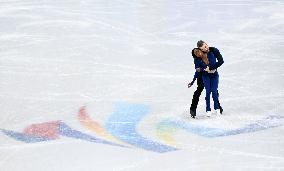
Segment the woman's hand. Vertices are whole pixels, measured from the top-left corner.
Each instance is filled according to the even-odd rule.
[[[194,84],[190,83],[188,84],[188,88],[189,88]]]

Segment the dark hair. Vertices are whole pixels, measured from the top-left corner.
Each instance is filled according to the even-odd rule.
[[[203,40],[199,40],[197,43],[197,47],[199,48],[202,47],[205,42]]]
[[[198,57],[194,54],[194,50],[199,48],[195,48],[193,49],[192,50],[192,55],[195,59],[196,58]]]

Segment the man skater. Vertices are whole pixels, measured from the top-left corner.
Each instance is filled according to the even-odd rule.
[[[190,113],[192,118],[195,118],[196,114],[196,111],[199,100],[199,98],[204,88],[204,85],[202,77],[203,74],[202,69],[197,67],[197,65],[199,58],[193,53],[196,48],[192,50],[192,57],[193,55],[196,71],[194,78],[192,82],[188,84],[188,88],[190,88],[193,84],[196,79],[197,79],[197,89],[194,93],[191,106],[190,109]],[[201,40],[197,42],[197,46],[202,52],[208,54],[209,52],[213,52],[212,53],[217,60],[219,62],[214,63],[214,65],[209,63],[209,70],[215,70],[219,67],[224,63],[223,58],[218,49],[214,47],[210,47],[203,41]],[[218,99],[218,105],[221,114],[223,113],[223,109],[220,104],[220,103]],[[219,98],[219,94],[217,90],[217,95]]]

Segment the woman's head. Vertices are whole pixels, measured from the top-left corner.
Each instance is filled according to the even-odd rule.
[[[204,54],[200,49],[196,48],[193,50],[194,55],[201,58],[202,56],[203,58]]]
[[[198,48],[194,48],[193,50],[193,54],[197,57],[202,59],[202,60],[207,66],[209,63],[207,56],[207,53],[205,53],[201,50]]]

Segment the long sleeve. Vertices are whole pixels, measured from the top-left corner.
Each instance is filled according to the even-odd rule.
[[[200,67],[200,60],[196,57],[194,57],[194,61],[195,69]]]
[[[200,72],[196,71],[194,75],[193,79],[191,83],[191,85],[193,85],[195,81],[198,77],[200,73],[201,72],[206,68],[202,67],[201,62],[201,60],[197,58],[194,58],[195,69],[199,68],[200,70]]]
[[[221,66],[224,62],[223,58],[218,49],[213,47],[211,47],[211,49],[214,55],[218,61],[219,62],[217,62],[213,65],[210,66],[209,69],[212,70],[216,69]]]
[[[199,75],[200,73],[200,72],[196,71],[194,75],[193,79],[191,83],[192,86]]]

